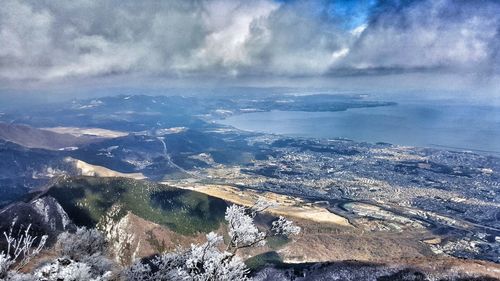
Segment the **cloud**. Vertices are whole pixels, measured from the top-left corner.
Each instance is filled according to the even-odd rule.
[[[351,1],[198,0],[143,1],[121,0],[99,1],[95,0],[3,0],[0,9],[0,81],[54,81],[122,75],[138,75],[156,77],[211,77],[280,76],[284,77],[379,73],[414,71],[433,71],[498,73],[500,56],[500,2],[493,0],[466,1],[462,0],[388,1],[353,5]],[[353,19],[348,18],[351,6],[359,10]]]
[[[324,1],[298,1],[280,7],[266,18],[255,22],[252,26],[252,35],[246,44],[253,59],[253,65],[245,71],[249,73],[263,73],[267,75],[317,75],[326,72],[332,64],[342,56],[343,51],[349,44],[348,31],[341,28],[339,22],[328,14],[328,6],[322,5]]]
[[[494,53],[498,48],[498,26],[500,26],[500,3],[496,1],[473,1],[436,0],[432,1],[412,1],[403,3],[396,1],[385,1],[378,5],[367,27],[352,47],[349,57],[343,62],[344,66],[357,69],[385,68],[392,69],[436,69],[458,71],[475,71],[493,64],[498,64],[498,58],[494,58]]]

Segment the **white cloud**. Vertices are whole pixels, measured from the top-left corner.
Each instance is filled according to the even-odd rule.
[[[430,68],[446,68],[456,70],[478,70],[477,67],[482,64],[499,63],[491,60],[491,42],[499,35],[497,29],[500,24],[500,3],[491,1],[480,1],[461,2],[450,0],[442,0],[438,1],[418,1],[406,7],[400,7],[396,8],[386,7],[383,13],[377,15],[361,34],[348,58],[344,62],[344,66],[362,68]]]
[[[436,69],[445,68],[458,71],[498,71],[499,47],[500,3],[493,1],[455,1],[451,0],[402,2],[394,7],[379,4],[368,22],[346,31],[340,19],[332,18],[321,0],[301,1],[283,3],[270,0],[172,0],[168,1],[96,0],[51,1],[47,0],[3,0],[0,9],[0,80],[7,81],[77,79],[81,78],[125,74],[161,77],[196,76],[210,77],[241,76],[316,76],[338,71],[372,69]]]
[[[180,69],[193,70],[215,66],[220,66],[231,71],[236,69],[240,66],[252,64],[247,48],[246,43],[250,38],[251,25],[255,22],[261,19],[266,18],[280,6],[276,3],[268,1],[237,1],[219,0],[207,4],[203,16],[203,21],[208,30],[203,43],[198,49],[195,49],[185,65],[178,66]]]

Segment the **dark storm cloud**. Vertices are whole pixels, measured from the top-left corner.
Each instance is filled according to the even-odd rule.
[[[3,0],[0,9],[0,81],[55,81],[121,75],[136,75],[155,77],[205,77],[286,76],[354,75],[414,72],[474,72],[484,74],[499,73],[499,52],[500,1],[464,1],[440,0],[418,1],[382,1],[362,6],[354,19],[345,18],[350,12],[345,8],[361,6],[343,1],[323,1],[221,0],[215,1],[197,0],[145,1],[119,0],[98,1],[86,0]],[[366,17],[368,22],[359,22]]]

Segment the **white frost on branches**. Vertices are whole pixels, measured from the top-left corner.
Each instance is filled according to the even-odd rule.
[[[14,263],[10,256],[8,256],[2,252],[1,254],[0,252],[0,281],[1,279],[1,278],[5,278],[9,270]]]
[[[249,273],[243,261],[229,252],[220,250],[223,243],[222,237],[212,232],[206,235],[207,240],[204,244],[198,245],[191,245],[191,249],[163,254],[152,261],[152,265],[157,269],[153,272],[150,266],[139,262],[133,265],[127,272],[126,277],[127,281],[172,280],[201,281],[205,280],[220,281],[232,281],[236,280],[241,281],[250,280],[245,276]]]
[[[123,276],[116,276],[115,265],[107,256],[109,252],[108,243],[105,236],[95,229],[78,228],[75,233],[64,232],[58,236],[55,248],[60,256],[54,260],[45,264],[29,274],[22,274],[18,271],[28,264],[33,257],[40,253],[46,242],[47,236],[39,238],[30,235],[30,226],[14,235],[13,230],[14,223],[9,233],[4,233],[7,247],[0,255],[0,281],[75,281],[79,280],[92,281],[101,281],[116,280],[120,277],[128,281],[171,281],[250,281],[249,271],[242,259],[238,255],[239,250],[250,247],[257,247],[265,244],[266,239],[274,235],[293,235],[300,232],[300,228],[281,216],[268,228],[257,226],[253,218],[258,214],[275,205],[264,201],[260,201],[250,208],[234,205],[227,208],[225,218],[228,224],[228,234],[229,240],[225,243],[222,235],[212,232],[206,235],[206,242],[201,244],[193,244],[187,249],[179,249],[175,252],[161,254],[147,262],[137,262],[124,271],[120,271]]]
[[[248,276],[249,271],[242,260],[236,255],[238,250],[249,247],[256,247],[264,244],[267,238],[273,235],[291,235],[300,233],[300,228],[282,217],[273,223],[269,231],[261,231],[254,222],[254,218],[258,213],[275,206],[271,203],[260,201],[250,208],[234,205],[227,208],[225,218],[228,223],[228,233],[230,240],[225,246],[222,236],[212,232],[206,235],[207,241],[200,245],[191,245],[190,249],[163,254],[153,260],[148,264],[138,262],[129,268],[125,275],[127,281],[172,280],[201,281],[203,280],[218,281],[251,280]]]
[[[137,261],[139,262],[136,262],[124,272],[124,277],[126,281],[145,281],[150,280],[153,274],[151,271],[151,267],[147,264],[141,263],[143,262]]]
[[[2,251],[0,254],[0,278],[6,278],[9,272],[12,274],[17,272],[29,263],[31,259],[40,253],[46,243],[48,236],[44,235],[39,240],[37,236],[30,235],[31,224],[24,230],[20,229],[16,236],[12,233],[15,225],[15,220],[11,226],[9,233],[5,232],[3,234],[6,241],[7,247],[6,251]],[[38,240],[37,245],[35,242]]]
[[[284,217],[280,216],[278,220],[274,221],[272,224],[272,229],[271,229],[274,233],[287,236],[292,235],[296,235],[300,233],[301,229],[299,226],[295,226],[293,222],[288,220]]]
[[[60,266],[60,261],[52,263],[51,268],[48,272],[53,272],[53,276],[57,276],[66,272],[66,267],[70,268],[74,267],[81,274],[85,274],[87,268],[92,280],[107,280],[111,276],[113,264],[105,255],[107,254],[107,243],[105,238],[98,230],[82,227],[77,229],[75,233],[71,233],[65,232],[59,235],[57,240],[56,247],[65,262],[67,267]]]
[[[67,256],[72,259],[79,260],[85,257],[104,254],[106,250],[106,241],[104,237],[98,230],[94,229],[88,229],[84,227],[79,227],[75,233],[64,232],[58,236],[57,243],[56,247],[63,256]]]
[[[111,273],[109,272],[102,275],[96,275],[92,273],[92,268],[88,265],[86,263],[78,262],[66,258],[62,258],[53,262],[42,267],[35,271],[34,276],[36,280],[43,281],[79,281],[83,280],[88,281],[102,281],[109,280]]]
[[[192,245],[190,251],[188,251],[188,258],[186,261],[186,266],[181,275],[186,276],[192,280],[218,280],[222,281],[237,280],[246,280],[247,270],[242,260],[228,252],[219,250],[219,249],[223,244],[223,238],[212,232],[206,235],[207,242],[201,245]]]
[[[233,205],[228,207],[226,211],[225,218],[228,223],[229,227],[229,235],[231,239],[228,246],[228,249],[237,249],[243,247],[247,247],[259,244],[259,246],[265,244],[266,233],[259,231],[259,230],[254,223],[252,214],[248,214],[248,210],[241,206]]]

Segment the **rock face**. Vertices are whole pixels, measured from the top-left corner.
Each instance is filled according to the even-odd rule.
[[[188,236],[177,233],[165,227],[143,219],[130,212],[116,222],[111,218],[115,215],[112,210],[97,226],[104,233],[107,240],[113,256],[118,264],[124,265],[128,265],[137,259],[150,256],[167,251],[174,251],[178,247],[186,248],[192,243],[200,243],[204,240],[205,236],[201,233],[194,236]],[[111,208],[116,211],[118,208]]]
[[[23,202],[15,203],[0,211],[0,233],[7,232],[12,227],[15,232],[18,229],[24,229],[31,224],[31,231],[36,235],[41,235],[45,234],[49,235],[49,242],[55,241],[58,234],[63,231],[69,230],[73,230],[75,227],[69,218],[67,214],[55,199],[51,197],[43,197],[27,203]]]
[[[64,231],[69,230],[74,227],[68,215],[57,201],[53,198],[49,196],[34,200],[30,204],[39,215],[43,218],[43,222],[48,226],[51,231]]]

